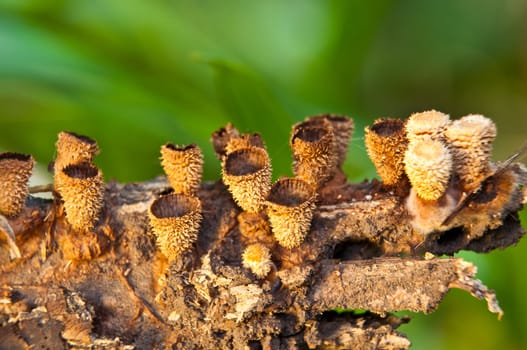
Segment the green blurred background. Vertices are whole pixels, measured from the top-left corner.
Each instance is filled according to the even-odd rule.
[[[477,112],[495,119],[499,132],[495,147],[495,159],[504,159],[525,141],[527,133],[527,2],[523,0],[482,0],[284,1],[226,1],[52,0],[46,1],[0,0],[0,149],[34,154],[42,170],[53,157],[56,134],[61,130],[70,130],[96,138],[103,152],[96,160],[108,180],[141,181],[161,174],[158,158],[160,145],[170,140],[177,144],[198,143],[206,156],[205,179],[219,179],[219,164],[208,141],[212,132],[229,121],[242,131],[261,131],[272,156],[275,177],[290,174],[290,156],[287,140],[291,124],[309,115],[325,112],[342,113],[352,116],[357,125],[345,170],[352,182],[376,176],[365,152],[362,139],[364,126],[381,117],[406,117],[411,113],[434,108],[456,117]],[[430,316],[418,315],[400,330],[407,333],[417,349],[527,349],[527,277],[527,241],[517,246],[485,255],[459,254],[479,265],[479,277],[497,292],[506,316],[500,321],[486,310],[486,304],[461,291],[451,291],[438,311]]]

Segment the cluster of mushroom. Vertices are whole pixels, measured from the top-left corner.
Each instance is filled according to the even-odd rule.
[[[161,196],[153,201],[149,210],[150,223],[156,236],[157,243],[160,250],[170,261],[174,260],[183,253],[191,249],[198,237],[198,233],[202,219],[202,209],[201,202],[197,195],[200,186],[203,169],[203,156],[199,146],[192,144],[187,146],[179,147],[171,143],[167,143],[161,147],[161,163],[173,192]]]
[[[452,122],[448,115],[433,110],[411,115],[406,121],[395,119],[380,119],[375,121],[374,125],[365,129],[365,141],[369,155],[385,185],[394,186],[403,182],[405,174],[411,185],[410,193],[406,201],[407,210],[413,218],[412,223],[415,229],[424,235],[440,229],[444,221],[452,212],[463,196],[478,189],[483,181],[493,172],[491,160],[492,143],[496,135],[496,127],[492,120],[481,115],[468,115]]]
[[[293,178],[281,178],[272,184],[271,162],[260,134],[242,134],[229,124],[212,135],[212,143],[222,166],[222,178],[236,203],[243,211],[238,217],[240,231],[245,238],[246,247],[242,257],[243,264],[260,278],[267,276],[273,268],[271,249],[276,242],[287,250],[301,246],[310,229],[318,193],[337,173],[345,160],[349,141],[354,127],[352,119],[339,115],[326,114],[312,117],[294,125],[289,142],[293,157]],[[441,229],[444,221],[466,194],[478,189],[482,183],[494,170],[490,160],[496,128],[491,120],[480,115],[468,115],[452,122],[448,115],[433,110],[411,115],[406,121],[397,119],[380,119],[365,129],[365,141],[368,152],[385,186],[405,186],[409,181],[411,188],[405,203],[415,230],[425,234]],[[160,251],[171,261],[190,250],[197,240],[202,218],[202,206],[198,195],[203,169],[203,156],[199,147],[194,144],[180,147],[167,143],[161,147],[161,163],[173,192],[162,195],[151,203],[148,214]],[[103,206],[104,184],[102,173],[92,162],[100,150],[93,139],[70,132],[60,132],[56,143],[57,155],[54,164],[54,189],[64,208],[66,219],[74,230],[84,232],[92,230],[99,218]],[[8,152],[0,154],[0,186],[4,195],[0,196],[0,223],[7,234],[12,256],[19,256],[13,233],[4,217],[15,217],[21,212],[28,194],[28,180],[32,171],[34,161],[32,156]]]
[[[353,120],[347,117],[338,115],[323,115],[308,118],[304,121],[293,126],[290,142],[293,158],[293,178],[281,178],[273,184],[271,180],[271,163],[265,146],[259,134],[241,134],[230,125],[213,134],[213,144],[217,154],[222,162],[222,177],[238,206],[245,211],[238,217],[240,224],[240,231],[248,237],[248,244],[242,256],[243,265],[248,268],[258,277],[265,277],[272,269],[274,265],[271,260],[270,242],[268,238],[269,228],[278,244],[287,249],[295,248],[301,245],[309,231],[316,203],[317,192],[326,182],[332,178],[345,159],[348,145],[353,128]],[[253,220],[252,227],[246,223]]]
[[[265,144],[259,134],[242,134],[230,124],[214,133],[212,137],[213,146],[222,164],[222,178],[236,203],[243,211],[238,217],[241,233],[250,236],[242,258],[244,265],[260,278],[267,276],[274,266],[271,260],[271,250],[274,240],[287,249],[298,247],[304,240],[310,228],[318,189],[333,176],[344,160],[353,126],[352,120],[344,116],[324,115],[310,118],[294,126],[290,142],[294,160],[294,178],[282,178],[272,184],[271,162]],[[169,143],[161,147],[161,163],[174,193],[162,195],[152,202],[149,212],[150,222],[161,251],[171,262],[190,249],[197,240],[202,217],[200,200],[197,196],[202,175],[203,157],[199,148],[195,145],[179,147]]]
[[[100,151],[96,141],[86,136],[76,134],[72,132],[59,132],[56,147],[56,157],[53,165],[54,173],[54,189],[61,199],[64,207],[66,219],[74,230],[82,232],[90,231],[98,221],[103,206],[104,188],[104,179],[101,171],[92,161]]]
[[[66,218],[73,230],[83,232],[91,230],[96,224],[103,206],[104,188],[104,180],[101,172],[93,163],[93,158],[100,152],[96,142],[88,137],[69,132],[60,132],[56,146],[57,155],[53,165],[54,175],[54,187],[57,198],[63,206]],[[11,257],[21,257],[16,245],[13,232],[8,222],[4,220],[4,215],[12,218],[18,216],[24,207],[29,192],[28,181],[34,165],[33,156],[16,153],[6,152],[0,154],[0,187],[2,191],[0,198],[0,219],[2,223],[2,231],[6,231],[10,248]]]

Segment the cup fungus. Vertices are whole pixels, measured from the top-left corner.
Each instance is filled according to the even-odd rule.
[[[454,164],[455,172],[458,176],[465,191],[470,191],[478,188],[482,180],[486,178],[492,171],[491,166],[492,143],[496,136],[497,132],[496,127],[493,121],[481,115],[468,115],[458,120],[454,121],[445,131],[445,135],[454,157]]]
[[[86,136],[75,134],[77,133],[63,131],[58,134],[58,139],[56,145],[56,153],[57,153],[54,165],[54,172],[57,173],[65,167],[69,165],[83,163],[88,163],[92,161],[95,156],[99,153],[99,148],[96,141]]]
[[[330,123],[326,121],[325,126],[309,125],[310,121],[294,125],[290,141],[290,145],[293,155],[293,171],[296,177],[305,181],[317,188],[322,187],[335,173],[338,159],[337,157],[334,132]]]
[[[350,139],[354,129],[353,119],[344,115],[330,114],[323,114],[307,118],[306,117],[305,123],[311,123],[323,125],[321,122],[325,120],[330,123],[334,134],[336,151],[336,166],[340,167],[345,161],[348,149]]]
[[[272,229],[273,234],[280,245],[289,249],[297,247],[303,242],[309,231],[315,207],[316,191],[310,184],[300,179],[292,178],[281,178],[273,185],[267,200],[267,212]]]
[[[245,249],[242,256],[242,263],[244,267],[249,269],[259,278],[263,278],[267,276],[274,266],[273,262],[271,260],[271,256],[269,248],[264,245],[260,243],[256,243],[248,246]]]
[[[441,142],[428,137],[410,141],[404,159],[406,173],[414,190],[421,199],[432,201],[437,200],[443,195],[447,188],[452,171],[452,157],[447,147]]]
[[[161,147],[161,163],[170,184],[176,193],[181,193],[189,195],[195,195],[199,189],[203,170],[203,156],[201,150],[197,145],[193,144],[184,147],[180,147],[167,143]]]
[[[424,137],[429,137],[435,140],[443,140],[444,136],[443,135],[444,131],[450,122],[449,116],[440,112],[433,110],[413,114],[406,120],[406,132],[408,140],[410,141]]]
[[[225,154],[227,155],[237,150],[245,148],[256,147],[265,149],[265,145],[259,133],[254,133],[252,134],[244,134],[238,137],[231,138],[225,147]]]
[[[156,199],[151,205],[149,211],[149,219],[159,247],[161,252],[171,261],[175,260],[180,254],[191,249],[193,245],[197,240],[199,228],[202,220],[201,205],[199,198],[183,194],[172,193]]]
[[[28,195],[28,181],[32,173],[34,162],[33,156],[18,153],[6,152],[0,154],[0,213],[10,217],[15,217],[21,212],[25,204],[26,199]]]
[[[102,209],[104,193],[104,182],[102,172],[95,166],[89,163],[80,163],[67,166],[55,174],[55,188],[62,198],[67,221],[76,231],[88,231],[92,229],[96,223]]]
[[[233,127],[231,123],[228,123],[225,127],[221,128],[213,133],[211,137],[211,142],[215,151],[217,158],[221,159],[225,156],[226,152],[226,147],[230,140],[234,138],[239,138],[240,134],[238,130]]]
[[[224,183],[228,186],[229,190],[237,204],[244,210],[250,212],[258,212],[262,207],[271,187],[271,166],[269,157],[265,149],[254,147],[250,147],[235,151],[227,155],[224,159],[222,165],[222,175]]]
[[[377,119],[371,127],[365,127],[365,142],[367,149],[367,153],[374,164],[377,172],[384,184],[389,185],[396,185],[404,173],[404,157],[408,142],[407,141],[405,129],[405,121],[398,119]]]

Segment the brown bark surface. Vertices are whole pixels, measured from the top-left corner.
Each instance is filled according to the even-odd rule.
[[[221,182],[203,184],[199,192],[204,217],[195,248],[169,265],[156,248],[155,238],[149,226],[147,211],[151,202],[170,187],[164,178],[133,184],[109,183],[106,188],[104,213],[95,229],[87,233],[73,232],[65,220],[60,202],[30,198],[23,213],[18,218],[10,220],[22,257],[11,261],[7,249],[0,249],[0,348],[19,349],[103,348],[260,349],[322,348],[407,349],[411,342],[395,329],[409,319],[390,315],[392,311],[405,310],[428,313],[435,311],[450,288],[463,288],[476,297],[486,299],[490,311],[502,314],[494,294],[475,278],[476,268],[470,263],[454,258],[437,258],[430,254],[450,254],[464,249],[482,252],[515,244],[525,234],[516,217],[526,198],[527,172],[521,165],[514,165],[486,181],[480,192],[464,204],[445,231],[425,237],[414,230],[404,204],[409,187],[387,188],[375,181],[351,185],[338,175],[322,189],[309,234],[301,246],[291,250],[281,248],[269,237],[259,238],[252,230],[262,222],[242,214]],[[241,265],[243,247],[258,238],[272,248],[272,258],[275,268],[267,278],[259,279]]]

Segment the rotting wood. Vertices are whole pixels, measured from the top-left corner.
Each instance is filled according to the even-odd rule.
[[[487,300],[489,311],[497,313],[500,318],[503,312],[499,306],[493,292],[489,292],[486,287],[474,279],[477,270],[475,266],[461,259],[417,259],[383,258],[357,261],[336,263],[332,261],[323,262],[314,287],[310,290],[310,298],[313,302],[311,309],[321,312],[334,309],[363,309],[378,313],[392,312],[400,310],[428,313],[435,311],[446,293],[453,287],[460,288],[468,291],[476,297]]]
[[[368,146],[377,158],[376,167],[391,162],[390,186],[375,180],[351,185],[339,168],[353,123],[346,116],[317,116],[295,125],[292,141],[298,136],[307,144],[295,154],[294,175],[305,178],[319,193],[308,196],[313,220],[303,225],[299,239],[290,244],[276,237],[278,224],[268,218],[270,173],[260,180],[265,182],[262,192],[243,213],[222,181],[201,184],[190,191],[201,207],[198,238],[167,257],[158,246],[163,243],[149,214],[152,202],[174,190],[163,176],[143,183],[122,184],[112,181],[105,186],[104,201],[96,200],[92,209],[103,209],[98,222],[90,220],[75,232],[61,194],[54,192],[54,201],[29,197],[21,214],[8,220],[1,217],[9,249],[0,249],[0,348],[151,349],[277,349],[310,348],[333,349],[355,348],[407,349],[412,343],[396,329],[410,318],[391,315],[395,311],[434,312],[449,289],[458,287],[487,302],[489,311],[502,315],[495,294],[475,278],[476,267],[460,259],[434,257],[463,250],[484,252],[513,245],[525,234],[518,220],[518,212],[527,201],[527,168],[517,163],[490,164],[490,147],[481,161],[486,175],[460,187],[462,173],[451,172],[448,162],[449,180],[435,188],[402,170],[404,157],[419,153],[399,139],[391,160],[384,156],[385,141],[406,124],[387,120],[377,121]],[[264,155],[265,145],[259,134],[241,135],[230,125],[213,134],[213,146],[222,160],[238,147],[256,147]],[[433,110],[413,116],[421,121],[412,137],[429,144],[432,137],[440,142],[449,117]],[[60,133],[78,146],[90,148],[82,162],[91,162],[98,149],[95,141],[81,135]],[[92,169],[94,164],[76,164],[77,155],[63,149],[59,153],[79,166]],[[251,256],[251,265],[241,260],[249,246],[263,248]],[[472,151],[477,151],[479,135],[466,135]],[[440,115],[436,129],[429,129],[429,114]],[[430,164],[430,152],[420,152],[418,161]],[[245,186],[239,199],[249,198],[254,186]],[[286,206],[303,203],[299,194],[295,201],[283,200]],[[489,146],[494,134],[491,133],[480,140]],[[253,166],[243,170],[240,175],[258,170]],[[179,206],[170,215],[183,215]],[[313,148],[318,137],[326,141]],[[65,170],[55,162],[56,172]],[[430,198],[420,192],[433,191]],[[477,117],[492,126],[490,119]],[[263,262],[265,269],[253,268]]]
[[[499,229],[489,230],[471,241],[435,238],[415,247],[415,235],[405,221],[405,214],[397,197],[373,181],[356,185],[338,183],[340,198],[325,195],[315,213],[311,230],[305,242],[298,248],[290,250],[276,246],[272,253],[278,270],[262,281],[241,266],[241,254],[245,244],[236,219],[240,211],[221,182],[203,184],[199,193],[203,206],[204,219],[196,249],[171,264],[166,274],[167,261],[156,251],[155,240],[148,226],[147,211],[151,201],[169,187],[164,177],[147,182],[131,184],[108,183],[106,190],[104,220],[90,238],[75,237],[82,251],[101,251],[100,243],[109,244],[110,250],[89,261],[67,259],[60,242],[73,239],[60,213],[53,217],[54,202],[34,198],[30,199],[22,215],[10,222],[16,233],[23,258],[11,262],[6,249],[0,250],[1,268],[0,280],[4,293],[2,308],[2,333],[15,344],[52,344],[51,348],[163,348],[171,345],[175,348],[294,348],[301,346],[335,348],[355,347],[408,348],[410,342],[395,330],[402,320],[388,314],[394,310],[434,311],[449,288],[463,288],[478,296],[487,297],[492,305],[491,311],[500,312],[493,300],[494,295],[473,279],[475,271],[469,264],[457,259],[423,259],[419,257],[425,244],[438,253],[455,251],[476,246],[476,251],[505,247],[517,241],[524,232],[515,220],[506,221],[508,228],[507,238]],[[85,311],[73,311],[63,300],[50,307],[49,299],[75,295],[77,302],[84,305]],[[336,315],[332,310],[338,307],[367,309],[376,313]],[[44,261],[39,251],[48,230],[53,236]],[[35,322],[47,322],[46,332],[34,330]],[[386,257],[397,252],[411,254],[408,258]],[[516,173],[525,176],[523,167],[512,167]],[[503,215],[514,217],[514,211]],[[518,201],[516,208],[521,207],[520,195]]]

